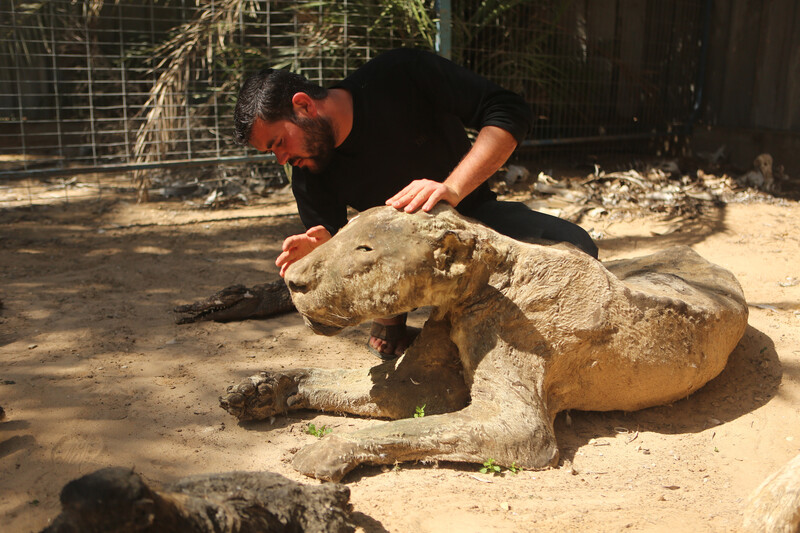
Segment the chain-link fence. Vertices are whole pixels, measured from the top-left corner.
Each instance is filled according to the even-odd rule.
[[[460,0],[359,1],[219,0],[39,0],[0,0],[0,178],[143,169],[170,170],[203,163],[223,174],[235,162],[269,159],[232,144],[232,108],[243,73],[268,65],[291,68],[324,85],[347,75],[378,52],[401,45],[438,49],[460,63],[525,96],[539,118],[526,145],[530,147],[567,146],[577,152],[585,142],[623,141],[658,138],[690,122],[697,97],[703,42],[704,0],[555,0],[540,1]]]

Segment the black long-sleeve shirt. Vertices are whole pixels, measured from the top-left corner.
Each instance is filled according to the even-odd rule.
[[[301,219],[307,228],[322,224],[334,235],[346,222],[347,205],[359,211],[380,205],[415,179],[445,180],[471,147],[464,127],[480,130],[484,126],[497,126],[510,132],[519,143],[524,139],[532,120],[530,109],[521,97],[437,55],[420,50],[398,49],[379,55],[332,88],[345,88],[352,94],[354,119],[352,130],[343,143],[335,149],[332,160],[323,172],[316,174],[302,168],[293,168],[292,186]],[[458,209],[466,213],[477,204],[496,198],[485,182],[459,203]]]

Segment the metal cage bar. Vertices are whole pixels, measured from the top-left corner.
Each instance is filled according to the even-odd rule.
[[[697,100],[703,26],[707,0],[559,0],[516,2],[457,0],[440,3],[448,16],[439,21],[434,0],[404,2],[359,1],[219,0],[192,3],[185,0],[122,0],[105,3],[93,13],[91,0],[46,0],[36,3],[0,0],[0,178],[67,174],[93,171],[178,168],[177,162],[251,161],[257,154],[232,144],[232,111],[239,78],[247,71],[269,65],[292,68],[326,86],[383,50],[399,46],[435,47],[435,40],[425,40],[424,29],[415,33],[404,5],[417,2],[448,37],[452,59],[525,96],[538,118],[525,147],[567,146],[596,141],[621,142],[633,138],[648,138],[674,131],[691,119]],[[154,101],[160,104],[159,112],[173,120],[154,120]],[[238,9],[238,17],[231,21],[222,16],[226,9]],[[192,28],[202,28],[193,38]]]

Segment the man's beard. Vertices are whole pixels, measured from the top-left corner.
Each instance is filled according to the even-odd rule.
[[[333,157],[335,146],[335,137],[332,126],[329,119],[321,117],[315,119],[302,117],[295,117],[294,122],[303,130],[305,137],[303,149],[305,153],[310,154],[306,157],[296,159],[307,159],[313,163],[306,167],[313,173],[320,173],[327,167]],[[295,164],[291,160],[290,163]]]

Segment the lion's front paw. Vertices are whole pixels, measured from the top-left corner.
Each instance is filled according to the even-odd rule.
[[[220,406],[241,421],[256,420],[264,420],[276,414],[287,412],[291,408],[302,408],[302,401],[298,394],[298,384],[299,376],[291,376],[284,374],[269,372],[262,372],[257,375],[245,379],[238,384],[228,387],[226,396],[220,397]]]
[[[338,481],[351,470],[359,464],[359,451],[360,447],[358,443],[337,435],[328,435],[319,441],[305,447],[298,451],[292,461],[292,466],[298,471],[307,476],[326,481]]]

